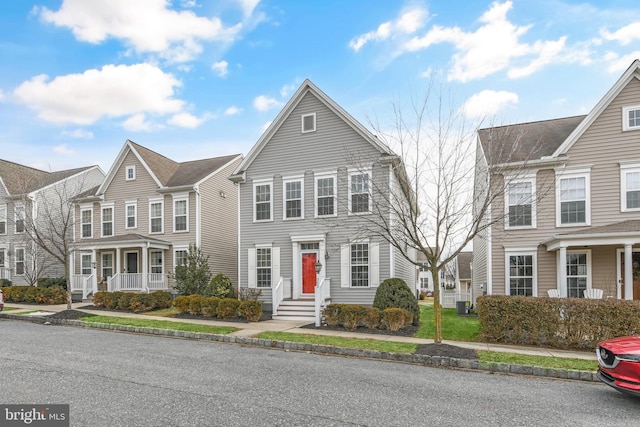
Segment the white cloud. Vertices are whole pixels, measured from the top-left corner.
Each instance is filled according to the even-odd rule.
[[[242,28],[242,23],[226,27],[218,17],[199,17],[191,10],[176,11],[168,9],[171,3],[165,0],[110,0],[106,2],[102,0],[64,0],[59,10],[55,11],[42,7],[39,12],[42,19],[57,26],[70,28],[77,40],[96,44],[101,43],[111,37],[122,40],[138,52],[153,52],[173,61],[189,61],[202,51],[201,41],[217,41],[228,42],[233,41]],[[253,11],[248,0],[241,4],[245,13]]]
[[[473,32],[466,32],[458,27],[433,26],[425,35],[413,38],[404,45],[405,50],[411,52],[422,50],[435,44],[447,42],[453,44],[456,51],[452,58],[452,65],[447,79],[463,82],[482,78],[505,69],[511,79],[527,76],[537,71],[546,65],[557,62],[578,62],[583,63],[590,60],[584,56],[586,49],[574,52],[566,46],[566,37],[561,37],[557,40],[538,40],[530,44],[520,42],[521,38],[529,31],[532,25],[520,26],[515,25],[507,19],[507,14],[513,5],[512,1],[493,2],[490,7],[478,20],[483,24]]]
[[[517,104],[519,100],[518,95],[512,92],[488,90],[483,90],[467,99],[461,108],[461,111],[465,116],[473,118],[484,118],[496,115],[499,112],[510,104]]]
[[[138,132],[142,131],[147,132],[152,130],[154,126],[151,122],[147,121],[145,114],[140,113],[132,116],[123,122],[122,123],[122,127],[130,131]]]
[[[273,98],[268,97],[263,95],[260,95],[254,99],[253,104],[254,108],[259,111],[265,112],[273,108],[282,106],[283,103]]]
[[[0,101],[2,101],[5,97],[1,89],[0,91]]]
[[[23,83],[13,91],[18,101],[37,111],[40,118],[51,123],[71,123],[85,125],[91,124],[102,118],[128,116],[140,113],[167,114],[181,112],[184,101],[173,98],[175,88],[181,86],[181,82],[173,76],[150,64],[137,64],[132,66],[118,65],[105,65],[100,70],[94,69],[88,70],[81,74],[71,74],[57,77],[51,80],[45,75],[39,75]]]
[[[395,37],[414,33],[424,25],[428,18],[428,13],[426,9],[416,7],[400,13],[400,15],[396,20],[385,22],[379,25],[377,29],[365,33],[353,38],[349,43],[350,48],[357,52],[366,44],[373,41],[383,41]]]
[[[229,116],[237,115],[238,114],[242,112],[242,109],[235,106],[231,106],[225,110],[224,115]]]
[[[600,35],[606,40],[611,41],[616,41],[623,45],[627,45],[632,42],[636,40],[640,40],[640,22],[635,22],[625,26],[614,32],[610,32],[604,29],[600,31]]]
[[[93,139],[94,135],[91,131],[87,131],[82,129],[74,129],[76,130],[68,131],[63,131],[62,134],[63,136],[80,139]]]
[[[616,53],[612,52],[607,52],[604,57],[605,60],[608,64],[606,68],[607,72],[615,74],[619,74],[627,70],[634,60],[640,58],[640,49],[625,55],[621,56]]]
[[[286,98],[292,93],[293,93],[295,89],[300,85],[296,82],[297,83],[293,83],[285,85],[281,88],[280,93],[281,97]]]
[[[239,3],[242,9],[245,16],[246,17],[252,15],[254,10],[260,1],[261,0],[238,0]]]
[[[61,154],[66,156],[75,154],[75,151],[69,148],[66,144],[62,144],[57,146],[53,148],[53,152],[57,154]]]
[[[204,120],[186,112],[182,112],[174,115],[168,121],[169,124],[180,127],[186,128],[193,129],[199,126]]]
[[[265,122],[262,126],[261,131],[263,134],[269,127],[272,123],[272,121],[267,121],[269,122]]]
[[[223,61],[216,62],[212,65],[212,69],[217,72],[220,77],[225,77],[228,73],[228,62],[223,60]]]

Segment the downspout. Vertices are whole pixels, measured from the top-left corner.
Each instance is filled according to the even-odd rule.
[[[196,194],[196,247],[200,248],[201,246],[201,196],[198,185],[194,185],[194,190]]]

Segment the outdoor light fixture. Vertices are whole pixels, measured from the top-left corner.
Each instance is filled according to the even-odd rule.
[[[322,265],[319,259],[318,259],[315,264],[315,270],[317,274],[319,274],[322,268]]]
[[[91,263],[92,268],[95,269],[96,267],[96,263],[97,262],[93,261]]]

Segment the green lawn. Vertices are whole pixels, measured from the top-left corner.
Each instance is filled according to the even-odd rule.
[[[94,315],[90,314],[82,317],[81,321],[88,323],[94,323],[143,327],[161,329],[217,334],[227,334],[236,331],[237,328],[222,326],[213,326],[190,323],[176,322],[162,320],[146,319],[137,319],[131,318]]]
[[[3,312],[7,311],[11,311],[18,310],[18,309],[13,307],[9,307],[5,306],[3,309]]]
[[[535,366],[547,368],[583,370],[596,371],[598,367],[597,361],[571,358],[548,357],[542,356],[536,356],[488,351],[479,351],[479,361],[487,364],[496,363],[506,363],[530,366]]]
[[[480,329],[480,323],[477,317],[457,316],[457,309],[442,309],[442,331],[443,339],[447,340],[462,341],[475,341]],[[433,339],[435,335],[434,318],[434,309],[432,305],[420,305],[421,314],[420,318],[421,324],[419,329],[414,336],[420,338]]]
[[[264,339],[327,345],[339,347],[375,350],[386,352],[405,353],[414,353],[418,344],[375,340],[371,339],[349,338],[342,337],[292,333],[282,332],[263,332],[258,334],[258,338]]]

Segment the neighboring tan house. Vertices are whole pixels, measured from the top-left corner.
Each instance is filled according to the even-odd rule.
[[[32,240],[34,227],[44,235],[57,237],[59,231],[64,229],[64,217],[70,215],[70,199],[101,182],[104,178],[104,172],[97,166],[92,166],[53,172],[48,172],[0,159],[0,279],[11,280],[14,285],[35,285],[38,278],[59,278],[65,275],[64,265]]]
[[[240,235],[239,258],[239,283],[241,288],[260,293],[266,310],[272,310],[274,319],[286,318],[318,321],[320,307],[329,302],[371,305],[380,281],[395,276],[404,279],[411,289],[415,289],[415,264],[407,260],[378,234],[367,231],[386,199],[373,190],[387,188],[387,196],[407,182],[401,159],[310,81],[306,79],[230,178],[239,185],[239,213]],[[398,203],[408,207],[407,191],[395,191]]]
[[[99,186],[76,200],[75,242],[71,259],[72,291],[83,293],[83,298],[98,290],[118,291],[122,290],[139,291],[167,290],[173,287],[172,273],[177,265],[186,261],[189,245],[196,245],[208,258],[211,274],[224,273],[237,285],[237,189],[227,178],[243,158],[240,154],[183,162],[176,162],[153,151],[127,140],[103,182]]]
[[[476,190],[494,191],[506,187],[506,193],[496,197],[491,207],[490,227],[474,240],[473,285],[475,295],[480,295],[482,286],[489,295],[508,295],[580,297],[602,290],[601,296],[628,300],[640,298],[640,61],[636,60],[597,104],[588,115],[483,129],[478,132],[479,144],[476,180]]]

